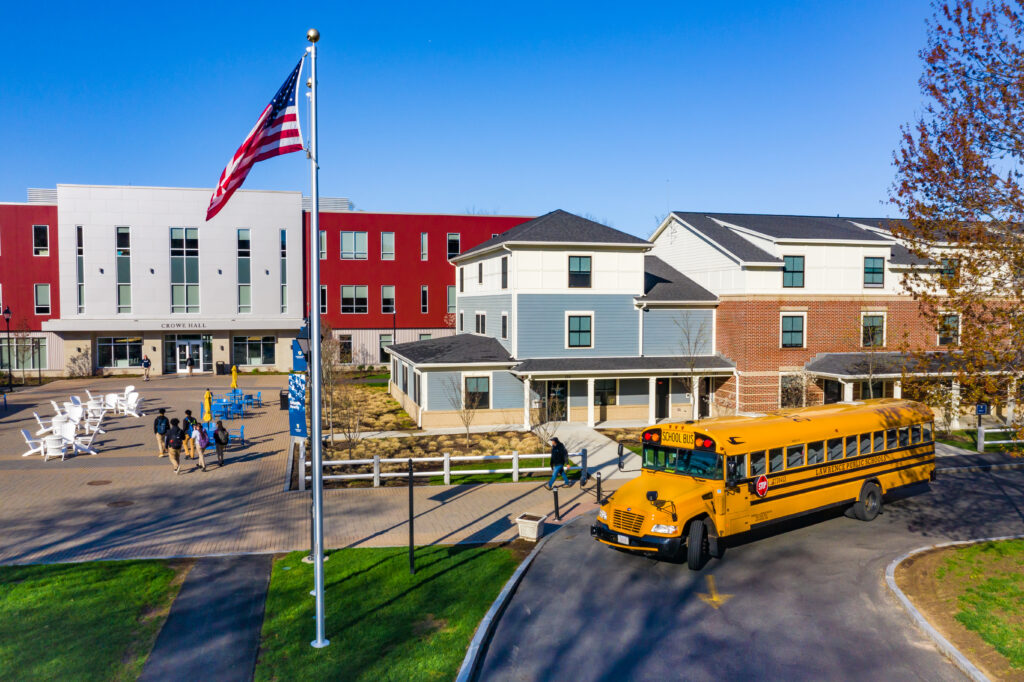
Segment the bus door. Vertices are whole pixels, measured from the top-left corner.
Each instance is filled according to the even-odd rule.
[[[747,454],[740,455],[730,455],[726,457],[726,483],[735,481],[734,486],[726,486],[724,493],[724,523],[719,532],[724,535],[730,535],[748,530],[750,526],[750,519],[751,509],[750,502],[753,495],[748,484],[751,479],[748,475],[748,461],[752,458]],[[752,453],[753,456],[761,455],[763,467],[764,452]]]

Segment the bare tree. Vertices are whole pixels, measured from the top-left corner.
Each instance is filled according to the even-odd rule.
[[[544,444],[548,443],[555,434],[558,424],[550,416],[563,414],[568,407],[562,397],[556,395],[545,400],[538,399],[535,404],[531,404],[529,411],[531,432]]]
[[[688,370],[690,386],[690,394],[693,400],[697,400],[694,388],[696,366],[698,357],[709,354],[711,337],[708,318],[702,315],[700,321],[696,325],[690,324],[690,314],[678,316],[674,321],[679,333],[677,340],[681,364]]]
[[[331,327],[326,321],[322,321],[321,334],[321,372],[322,384],[326,390],[323,396],[325,410],[328,415],[330,434],[332,442],[334,437],[334,416],[336,385],[341,372],[340,343],[339,339],[335,336]]]
[[[814,383],[814,378],[807,372],[802,370],[780,374],[780,408],[787,408],[802,407],[806,405],[806,397],[809,386]]]
[[[92,375],[94,371],[92,363],[91,352],[90,348],[87,346],[80,352],[76,354],[68,361],[67,372],[70,377],[87,377]]]
[[[352,458],[354,449],[361,436],[362,423],[367,413],[367,404],[366,397],[360,386],[349,376],[339,373],[335,382],[334,391],[335,410],[332,421],[332,435],[336,427],[344,438],[350,459]]]
[[[470,429],[477,412],[482,406],[479,399],[479,394],[466,392],[464,396],[462,381],[458,373],[446,375],[442,382],[443,389],[450,405],[464,427],[466,432],[465,442],[467,451],[470,447]]]
[[[33,349],[31,339],[31,333],[27,321],[22,317],[16,328],[11,334],[11,341],[14,345],[13,353],[10,357],[16,359],[18,367],[20,367],[22,376],[22,384],[27,386],[27,365],[31,364]]]

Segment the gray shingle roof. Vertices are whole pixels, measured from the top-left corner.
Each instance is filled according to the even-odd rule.
[[[499,364],[515,362],[511,356],[497,340],[491,337],[463,333],[457,335],[393,345],[389,347],[391,351],[416,364],[466,364],[490,362]]]
[[[755,231],[777,239],[825,239],[871,241],[887,241],[886,238],[852,224],[848,219],[836,217],[788,215],[745,214],[727,213],[704,213],[705,216]]]
[[[645,255],[644,264],[645,272],[644,295],[637,300],[654,302],[661,301],[706,301],[713,302],[718,300],[716,295],[705,289],[692,280],[670,266],[666,262],[655,256]]]
[[[865,377],[869,375],[876,377],[901,375],[906,368],[907,373],[939,371],[945,352],[928,353],[927,362],[922,364],[912,355],[899,352],[853,352],[851,353],[826,353],[818,354],[805,365],[807,372],[831,375],[853,377]]]
[[[487,240],[475,247],[464,252],[452,260],[460,259],[502,243],[515,242],[544,242],[591,243],[637,245],[650,245],[643,239],[559,209],[523,223]]]
[[[703,214],[699,213],[674,211],[674,214],[705,236],[742,261],[749,262],[783,263],[782,259],[775,257],[735,232],[716,223]]]
[[[892,245],[891,249],[890,262],[899,265],[926,265],[933,262],[926,258],[922,258],[915,255],[906,247],[901,244],[897,243]]]
[[[735,364],[720,356],[691,356],[639,357],[554,358],[529,359],[512,368],[513,372],[521,374],[534,372],[581,371],[601,372],[658,370],[677,371],[703,370],[708,371],[729,371],[735,368]]]

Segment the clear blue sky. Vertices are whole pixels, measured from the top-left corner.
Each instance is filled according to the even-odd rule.
[[[628,232],[648,236],[667,209],[884,216],[899,125],[911,119],[922,105],[917,85],[928,5],[926,0],[894,2],[570,3],[241,3],[230,9],[218,3],[13,3],[5,8],[0,51],[0,118],[6,141],[0,152],[0,201],[24,201],[25,188],[70,183],[212,187],[224,165],[303,51],[307,27],[319,27],[321,194],[352,197],[359,209],[374,211],[539,214],[558,207],[599,219]],[[309,191],[308,168],[302,155],[294,154],[255,165],[245,188]]]

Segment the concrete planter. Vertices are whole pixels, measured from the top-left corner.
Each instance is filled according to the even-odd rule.
[[[530,541],[535,542],[540,538],[543,532],[543,525],[548,515],[523,514],[516,518],[520,538]]]

